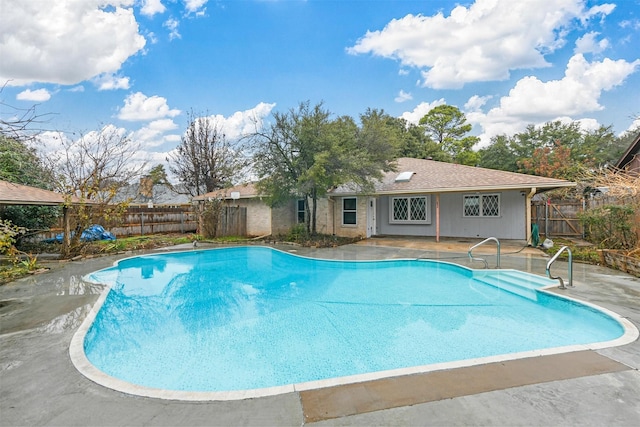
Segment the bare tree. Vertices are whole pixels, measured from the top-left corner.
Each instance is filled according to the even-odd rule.
[[[19,108],[8,104],[0,99],[0,135],[5,137],[23,141],[33,140],[36,135],[43,130],[40,126],[46,123],[45,117],[51,114],[38,114],[36,111],[37,103],[27,108]],[[6,81],[0,89],[0,95],[8,83]]]
[[[175,152],[167,157],[170,171],[175,174],[184,187],[183,192],[192,196],[204,194],[231,185],[235,179],[244,172],[248,164],[248,160],[244,155],[243,148],[239,141],[230,141],[226,136],[221,126],[213,116],[196,116],[192,111],[189,116],[189,125]]]
[[[115,200],[115,196],[121,188],[137,180],[145,166],[144,162],[133,163],[132,159],[140,147],[128,137],[123,130],[109,124],[98,131],[92,131],[74,140],[70,140],[61,135],[59,139],[61,146],[60,150],[48,157],[56,177],[55,184],[60,193],[79,198],[82,202],[69,207],[73,213],[75,233],[71,240],[71,254],[81,249],[80,234],[85,228],[94,223],[102,223],[117,218],[124,210],[128,204],[129,200]]]

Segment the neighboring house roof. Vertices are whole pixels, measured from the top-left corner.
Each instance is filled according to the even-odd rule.
[[[640,131],[634,140],[626,151],[622,156],[616,165],[617,169],[624,169],[637,158],[640,156]]]
[[[237,195],[235,198],[243,199],[252,198],[259,196],[259,193],[254,182],[241,184],[228,188],[218,190],[201,195],[193,198],[194,201],[202,201],[210,199],[224,199],[222,200],[233,199]],[[237,194],[231,194],[236,192]]]
[[[82,202],[76,197],[66,198],[62,194],[47,190],[29,186],[18,184],[0,180],[0,204],[5,205],[61,205],[70,202],[75,204]]]
[[[527,189],[535,187],[540,191],[566,187],[574,187],[576,183],[564,180],[463,165],[436,161],[410,158],[398,158],[396,171],[385,173],[381,181],[375,185],[375,194],[440,193],[445,192],[480,191],[494,191],[510,189]],[[355,194],[357,191],[349,186],[343,186],[331,192],[333,194]]]
[[[151,193],[151,197],[143,191],[140,184],[134,184],[128,185],[119,190],[113,200],[115,203],[128,200],[132,204],[147,204],[150,200],[156,205],[175,205],[190,204],[190,196],[181,192],[179,192],[164,184],[156,184],[152,186]],[[177,188],[181,186],[173,186]]]

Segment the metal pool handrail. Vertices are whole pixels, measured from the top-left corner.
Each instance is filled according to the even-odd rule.
[[[548,262],[546,266],[546,270],[547,276],[551,279],[555,280],[559,280],[560,284],[559,289],[566,289],[568,285],[568,287],[573,287],[572,272],[573,268],[572,261],[572,253],[569,247],[563,246]],[[566,287],[563,280],[560,276],[555,277],[551,275],[550,270],[552,264],[559,256],[559,255],[566,250],[568,253],[568,279],[569,283]]]
[[[497,263],[496,268],[500,268],[500,243],[498,239],[494,237],[489,237],[481,242],[469,248],[468,253],[468,255],[471,261],[477,260],[481,261],[485,264],[485,268],[488,268],[488,264],[486,260],[482,258],[474,258],[472,255],[472,250],[490,241],[495,241],[497,246]]]

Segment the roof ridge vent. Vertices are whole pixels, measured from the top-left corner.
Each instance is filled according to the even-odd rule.
[[[396,179],[395,177],[395,182],[409,182],[415,172],[411,171],[404,171],[397,175]]]

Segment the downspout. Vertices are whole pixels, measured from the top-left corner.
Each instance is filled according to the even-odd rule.
[[[331,214],[332,231],[332,235],[336,236],[335,235],[335,216],[336,218],[335,211],[335,200],[331,197],[333,196],[328,196],[328,200],[331,204],[331,209],[327,209],[327,215]]]
[[[440,193],[436,193],[436,242],[438,243],[440,240]]]
[[[536,187],[532,187],[529,192],[526,196],[526,203],[525,201],[526,209],[526,238],[527,242],[531,241],[532,234],[531,213],[531,201],[533,197],[536,193],[537,189]]]

